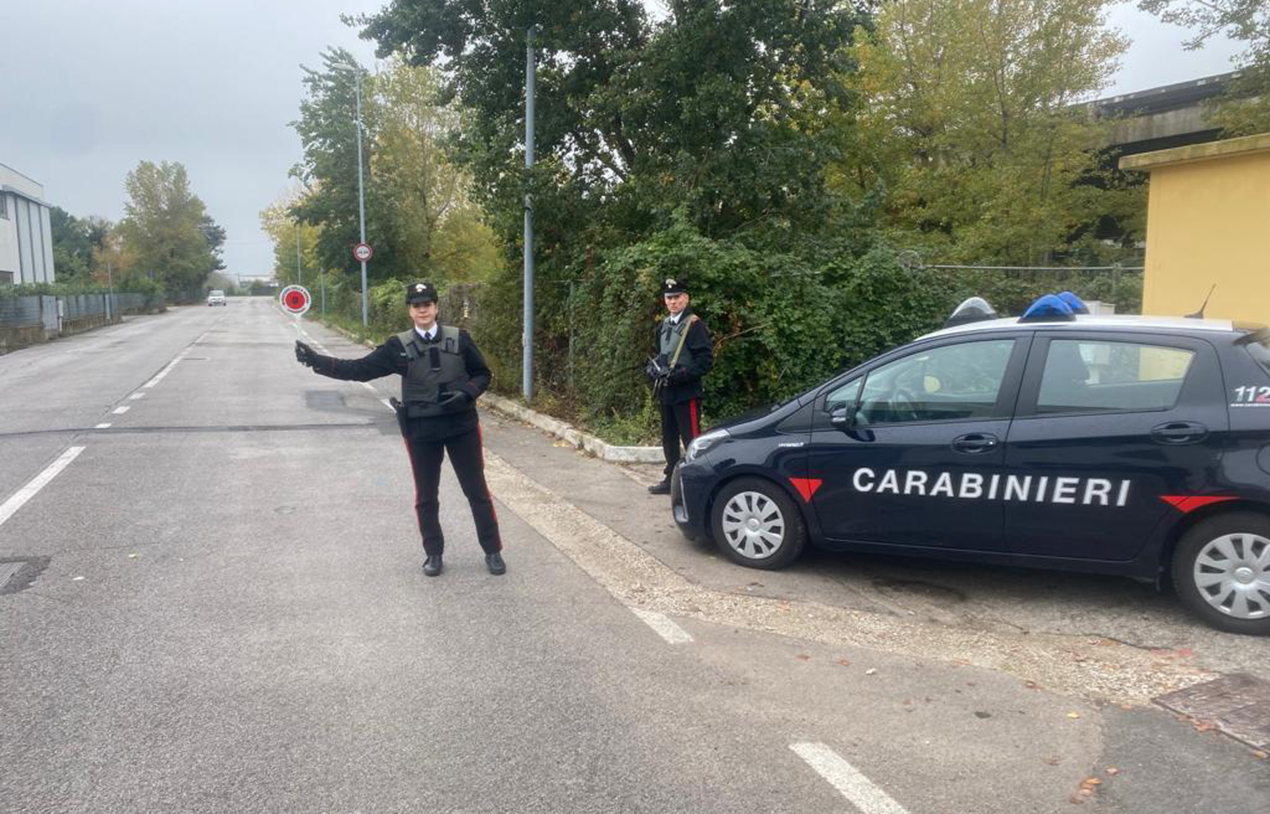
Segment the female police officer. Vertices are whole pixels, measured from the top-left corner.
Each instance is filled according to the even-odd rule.
[[[414,328],[391,337],[362,359],[348,360],[319,355],[305,343],[296,341],[296,359],[322,375],[343,380],[366,381],[392,374],[402,375],[402,403],[397,406],[399,420],[407,445],[416,486],[416,510],[425,552],[424,574],[435,577],[441,573],[444,539],[439,520],[438,485],[442,461],[447,450],[458,479],[471,508],[478,536],[490,574],[501,575],[507,570],[500,554],[502,548],[495,511],[483,474],[483,452],[475,400],[489,387],[490,371],[468,332],[437,322],[437,296],[435,288],[425,281],[407,285],[406,300]]]

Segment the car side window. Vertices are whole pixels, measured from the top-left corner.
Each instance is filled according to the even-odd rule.
[[[825,398],[825,411],[830,413],[841,408],[850,408],[854,406],[858,398],[863,378],[859,377],[829,392]]]
[[[1194,350],[1133,342],[1055,339],[1049,343],[1038,396],[1037,413],[1044,414],[1167,410],[1175,406],[1195,356]]]
[[[864,382],[856,424],[862,426],[918,421],[925,422],[992,418],[1015,343],[1014,338],[967,342],[919,351],[870,371]]]

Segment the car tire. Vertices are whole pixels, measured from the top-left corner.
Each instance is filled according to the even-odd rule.
[[[717,546],[733,562],[751,568],[773,570],[785,567],[801,553],[806,541],[806,530],[800,510],[782,489],[770,481],[758,478],[741,478],[725,485],[715,498],[712,509],[712,532]]]
[[[1179,598],[1188,608],[1211,626],[1224,631],[1252,635],[1270,635],[1270,517],[1255,512],[1233,511],[1204,520],[1186,532],[1175,549],[1172,565],[1172,580]]]

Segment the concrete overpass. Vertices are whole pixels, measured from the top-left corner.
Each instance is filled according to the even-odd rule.
[[[1218,138],[1220,131],[1207,121],[1207,103],[1227,91],[1232,81],[1242,74],[1235,71],[1089,102],[1087,107],[1096,119],[1116,119],[1108,147],[1115,149],[1118,155],[1129,155],[1211,141]]]

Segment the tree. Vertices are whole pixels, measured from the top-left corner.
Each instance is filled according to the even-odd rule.
[[[376,78],[356,63],[351,53],[343,49],[331,48],[322,54],[323,68],[315,69],[302,66],[305,74],[303,81],[307,94],[300,107],[300,118],[290,124],[300,136],[304,159],[292,172],[309,192],[293,204],[292,216],[318,228],[318,258],[322,267],[355,275],[361,267],[352,256],[352,248],[360,239],[359,220],[356,85],[360,76],[362,101],[364,197],[367,242],[374,246],[375,255],[368,267],[368,276],[375,281],[393,276],[399,267],[396,233],[391,229],[387,200],[375,172],[379,109],[374,97]]]
[[[1231,136],[1270,131],[1270,5],[1263,0],[1141,0],[1139,8],[1158,15],[1165,22],[1189,28],[1195,33],[1184,45],[1189,49],[1199,49],[1209,38],[1224,32],[1233,39],[1248,42],[1248,49],[1237,58],[1242,74],[1231,86],[1222,103],[1213,113],[1213,120]]]
[[[50,224],[55,273],[59,282],[70,282],[87,281],[91,274],[93,246],[87,224],[71,215],[59,207],[50,208]]]
[[[125,184],[130,199],[125,203],[125,216],[119,225],[119,233],[127,253],[123,271],[123,277],[144,278],[154,282],[170,296],[188,296],[201,291],[209,274],[221,267],[217,253],[219,244],[224,241],[224,231],[208,217],[203,202],[191,191],[187,172],[180,162],[155,163],[143,160],[127,176]]]
[[[376,137],[375,174],[382,186],[391,225],[396,235],[401,268],[439,283],[475,280],[489,275],[498,264],[493,236],[469,195],[470,177],[446,156],[446,145],[458,132],[462,111],[457,103],[442,105],[433,69],[409,66],[396,58],[376,80],[376,102],[379,112],[379,130]]]
[[[299,283],[301,279],[312,281],[322,269],[319,246],[322,229],[318,226],[298,220],[293,215],[293,211],[303,204],[304,192],[297,190],[285,194],[273,204],[260,212],[261,227],[274,242],[274,277],[283,284]],[[300,270],[297,274],[297,261]]]
[[[1115,181],[1102,177],[1097,163],[1098,128],[1076,103],[1102,89],[1127,43],[1102,25],[1107,0],[898,0],[881,8],[875,32],[862,38],[852,52],[861,69],[852,81],[862,98],[857,149],[838,169],[837,182],[860,198],[884,190],[886,221],[903,243],[924,247],[954,261],[1040,264],[1084,246],[1090,252],[1094,227],[1110,211],[1133,212],[1137,193],[1114,190]]]

